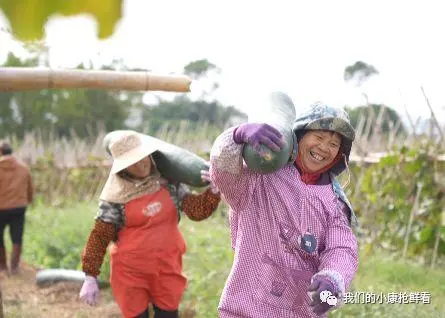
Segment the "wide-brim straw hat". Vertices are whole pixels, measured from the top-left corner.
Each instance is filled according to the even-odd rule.
[[[110,174],[115,174],[125,169],[141,160],[159,150],[157,144],[149,141],[151,140],[145,138],[140,134],[134,131],[122,131],[117,137],[110,141],[109,148],[111,155],[113,158],[113,162]]]

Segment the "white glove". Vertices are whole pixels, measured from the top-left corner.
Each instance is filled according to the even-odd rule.
[[[84,282],[79,295],[81,300],[91,306],[98,304],[100,294],[98,284],[96,278],[91,276],[86,275]]]

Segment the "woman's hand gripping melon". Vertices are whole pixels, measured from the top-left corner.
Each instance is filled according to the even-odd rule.
[[[272,126],[281,132],[285,145],[279,152],[274,152],[264,145],[261,145],[259,153],[253,149],[251,145],[245,144],[243,151],[243,158],[250,170],[260,173],[271,173],[279,169],[288,162],[290,158],[296,156],[296,146],[295,137],[292,129],[292,125],[296,117],[296,113],[294,105],[289,96],[281,92],[273,92],[266,99],[265,103],[256,108],[254,116],[249,116],[248,122],[266,123]]]

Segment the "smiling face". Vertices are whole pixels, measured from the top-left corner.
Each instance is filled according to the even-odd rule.
[[[331,163],[336,157],[340,149],[342,138],[338,133],[320,130],[309,130],[302,138],[299,142],[298,152],[301,159],[302,165],[305,171],[313,173],[321,170]]]
[[[148,156],[143,159],[130,166],[126,169],[128,173],[129,173],[136,178],[141,179],[146,177],[150,174],[151,170],[151,160],[150,156]]]

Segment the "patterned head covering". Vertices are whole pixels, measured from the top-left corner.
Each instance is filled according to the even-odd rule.
[[[343,109],[330,106],[320,102],[318,102],[313,104],[299,115],[294,122],[293,127],[294,133],[310,130],[325,130],[335,132],[342,136],[342,150],[345,156],[347,162],[349,162],[349,157],[352,146],[352,143],[355,138],[355,131],[350,122],[348,113]],[[331,168],[331,172],[338,176],[346,167],[344,160],[340,160],[338,164]]]

